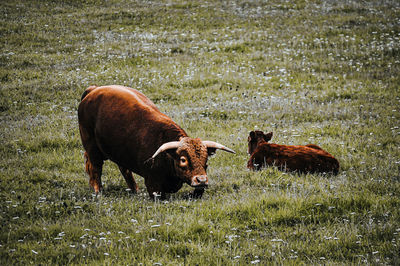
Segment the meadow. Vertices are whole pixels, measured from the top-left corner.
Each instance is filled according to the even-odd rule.
[[[400,2],[395,0],[372,1],[332,0],[208,1],[78,0],[60,1],[17,0],[0,2],[0,265],[111,265],[166,265],[373,264],[400,265]],[[89,85],[120,84],[141,90],[192,137],[217,141],[236,151],[236,155],[220,152],[209,159],[208,173],[210,184],[202,199],[191,199],[186,196],[193,190],[187,185],[164,201],[149,199],[142,178],[137,176],[139,194],[131,194],[115,163],[106,162],[103,172],[104,193],[97,197],[89,186],[84,168],[83,151],[78,129],[77,108],[82,93]],[[272,167],[256,172],[247,171],[247,135],[253,129],[275,132],[272,142],[282,144],[317,144],[339,159],[341,169],[338,175],[286,173]]]

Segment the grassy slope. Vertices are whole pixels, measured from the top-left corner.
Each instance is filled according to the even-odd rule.
[[[65,1],[17,1],[0,3],[0,201],[0,264],[57,263],[179,264],[320,263],[379,263],[398,264],[400,260],[400,131],[399,127],[400,5],[395,1],[387,1],[382,5],[371,2],[328,1],[209,2],[171,1],[113,1]],[[138,88],[193,136],[218,141],[236,150],[238,155],[220,153],[210,159],[209,173],[211,184],[202,200],[186,201],[185,196],[191,189],[186,186],[166,202],[153,202],[148,199],[142,178],[138,177],[141,194],[131,195],[117,169],[112,163],[106,163],[104,171],[105,194],[94,199],[83,168],[82,150],[77,125],[76,110],[82,91],[91,84],[120,84]],[[342,169],[338,176],[284,174],[272,168],[256,173],[245,170],[247,133],[255,128],[275,131],[274,142],[289,144],[316,143],[339,158]]]

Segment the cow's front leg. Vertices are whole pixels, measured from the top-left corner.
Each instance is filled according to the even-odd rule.
[[[149,195],[151,199],[156,200],[156,199],[165,200],[167,196],[167,194],[162,190],[161,186],[157,185],[157,183],[146,178],[145,180],[145,184]]]
[[[121,173],[125,179],[128,186],[134,194],[138,192],[138,187],[136,182],[131,171],[123,167],[118,165]]]
[[[205,190],[204,188],[195,188],[191,195],[192,198],[199,199],[201,198]]]

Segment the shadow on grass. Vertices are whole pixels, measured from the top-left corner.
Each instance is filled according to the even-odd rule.
[[[150,197],[145,187],[138,189],[140,190],[136,193],[132,191],[124,185],[114,184],[109,184],[105,186],[103,192],[99,196],[106,198],[116,198],[137,199],[146,200],[154,202],[160,201],[164,202],[166,201],[170,202],[181,201],[186,201],[201,200],[201,197],[193,193],[195,189],[189,188],[185,188],[175,193],[167,193],[165,200],[158,197],[154,199],[150,198]]]

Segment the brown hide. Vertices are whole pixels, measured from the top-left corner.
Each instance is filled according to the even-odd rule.
[[[250,155],[253,153],[257,146],[259,141],[263,141],[268,142],[272,137],[272,132],[265,134],[261,131],[255,130],[257,131],[252,131],[249,133],[248,142],[248,154]]]
[[[109,159],[117,164],[130,189],[137,192],[137,186],[132,172],[144,177],[147,190],[151,198],[156,193],[163,196],[167,193],[172,193],[177,191],[186,183],[196,188],[195,192],[200,197],[208,183],[206,171],[208,154],[215,152],[215,147],[206,146],[200,139],[189,138],[185,131],[167,116],[159,111],[157,107],[143,94],[136,90],[121,86],[113,85],[100,87],[90,87],[83,93],[81,102],[78,109],[79,126],[82,142],[85,150],[86,170],[90,177],[90,183],[97,193],[102,189],[101,176],[103,161]],[[159,147],[170,142],[174,145],[156,155]],[[216,148],[231,152],[233,151],[219,144]]]
[[[256,133],[251,132],[249,137],[249,152],[251,144],[253,148],[254,144],[250,142],[255,140],[254,136],[256,136],[257,143],[251,154],[247,167],[252,170],[259,170],[263,167],[268,166],[277,166],[280,170],[296,171],[305,173],[309,172],[314,173],[314,172],[327,173],[329,172],[337,174],[339,170],[339,162],[330,154],[314,144],[309,144],[304,146],[300,145],[281,145],[268,143],[265,139],[271,140],[272,132],[265,134],[260,131]]]

